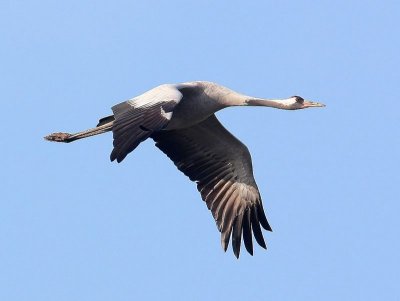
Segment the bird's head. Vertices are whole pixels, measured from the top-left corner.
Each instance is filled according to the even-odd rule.
[[[293,96],[287,99],[287,103],[288,109],[292,110],[303,109],[313,107],[325,107],[325,105],[321,103],[306,100],[299,96]]]

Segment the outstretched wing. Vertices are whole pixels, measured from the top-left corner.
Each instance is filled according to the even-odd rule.
[[[183,96],[181,92],[173,85],[162,85],[128,101],[119,104],[112,107],[115,120],[113,126],[113,142],[114,148],[110,156],[111,161],[117,160],[118,164],[143,141],[156,131],[163,129],[171,119],[173,109],[181,100]]]
[[[266,247],[260,225],[267,230],[272,231],[264,212],[260,195],[253,176],[251,157],[247,147],[224,128],[213,114],[208,119],[190,128],[168,131],[160,131],[150,136],[156,141],[156,146],[164,152],[186,176],[197,183],[197,187],[216,221],[218,228],[221,233],[221,240],[222,246],[226,252],[231,236],[234,254],[239,257],[242,235],[248,253],[253,254],[252,232],[259,246]]]

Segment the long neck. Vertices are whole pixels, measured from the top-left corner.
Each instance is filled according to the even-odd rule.
[[[213,99],[217,99],[218,103],[221,107],[238,106],[262,106],[290,110],[294,102],[293,98],[283,99],[266,99],[248,96],[239,93],[222,86],[217,86],[214,84],[206,83],[205,94],[210,96],[212,100]]]
[[[293,102],[293,100],[289,99],[266,99],[249,97],[245,100],[245,104],[243,105],[254,106],[260,106],[271,107],[281,109],[290,110],[292,106],[290,106]]]
[[[227,103],[232,106],[260,106],[276,108],[281,109],[290,110],[293,103],[294,102],[292,98],[284,99],[266,99],[253,97],[240,94],[236,92],[225,95]]]

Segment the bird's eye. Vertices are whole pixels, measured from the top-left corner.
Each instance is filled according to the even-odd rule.
[[[293,96],[295,99],[297,103],[303,104],[304,103],[304,99],[302,97],[298,96]]]

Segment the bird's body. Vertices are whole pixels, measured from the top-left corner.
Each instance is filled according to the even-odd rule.
[[[203,199],[214,216],[221,235],[222,246],[226,251],[231,237],[234,254],[239,257],[242,234],[246,249],[253,255],[252,233],[260,246],[266,248],[260,225],[267,230],[271,230],[264,213],[260,195],[254,179],[250,154],[246,146],[237,139],[220,124],[214,113],[224,108],[232,106],[265,106],[291,110],[312,107],[320,107],[325,105],[307,101],[297,96],[281,100],[261,99],[240,94],[234,91],[211,82],[189,82],[185,83],[161,85],[127,101],[112,107],[113,115],[102,118],[96,128],[74,134],[58,133],[47,136],[47,140],[62,142],[69,142],[113,130],[114,148],[110,157],[112,161],[120,162],[144,140],[151,138],[156,142],[156,146],[164,152],[184,174],[196,183]]]

